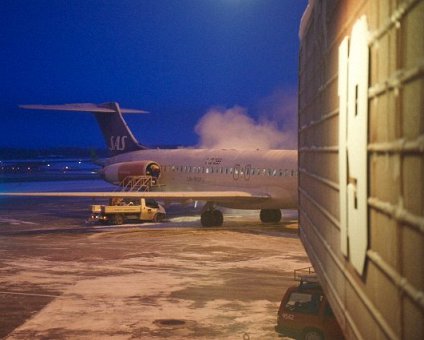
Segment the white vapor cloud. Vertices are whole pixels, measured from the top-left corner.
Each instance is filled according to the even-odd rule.
[[[199,147],[204,148],[224,148],[247,149],[293,149],[297,147],[297,95],[296,91],[290,91],[276,90],[271,95],[259,101],[258,108],[259,118],[256,120],[248,115],[247,109],[239,106],[235,106],[228,109],[220,107],[211,108],[200,120],[195,127],[195,132],[200,136]]]

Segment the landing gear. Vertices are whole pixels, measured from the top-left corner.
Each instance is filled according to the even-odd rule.
[[[281,216],[281,211],[278,209],[262,209],[260,212],[260,218],[263,223],[276,223],[280,222],[282,215]]]
[[[205,210],[201,215],[201,222],[202,226],[206,227],[221,226],[222,226],[223,222],[223,214],[218,210],[211,208],[212,209]]]

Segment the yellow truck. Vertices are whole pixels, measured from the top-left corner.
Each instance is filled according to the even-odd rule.
[[[90,222],[99,222],[103,224],[110,224],[117,225],[122,224],[129,220],[160,222],[165,218],[166,214],[164,207],[154,200],[142,198],[127,200],[120,198],[112,198],[109,203],[109,205],[91,205],[91,215],[89,219]]]

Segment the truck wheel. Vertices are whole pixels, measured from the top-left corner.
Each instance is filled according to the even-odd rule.
[[[152,220],[154,222],[161,222],[163,220],[164,216],[163,214],[159,213],[155,214],[155,215]]]
[[[125,219],[123,215],[119,214],[115,214],[111,219],[112,224],[117,225],[123,224],[125,221]]]

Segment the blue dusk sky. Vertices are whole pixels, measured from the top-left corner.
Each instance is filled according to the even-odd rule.
[[[103,147],[103,139],[92,115],[88,113],[19,110],[18,104],[47,104],[120,102],[121,107],[143,109],[151,112],[146,115],[126,116],[131,129],[140,142],[147,145],[199,145],[200,135],[209,127],[199,124],[212,109],[225,121],[231,113],[243,116],[245,121],[255,124],[273,124],[276,129],[284,130],[293,129],[297,84],[299,39],[298,32],[301,17],[307,5],[307,0],[2,0],[0,4],[0,148],[11,147],[43,148],[69,146],[90,147]],[[284,109],[275,109],[276,105],[284,105]],[[228,120],[229,124],[237,124],[236,120]]]

